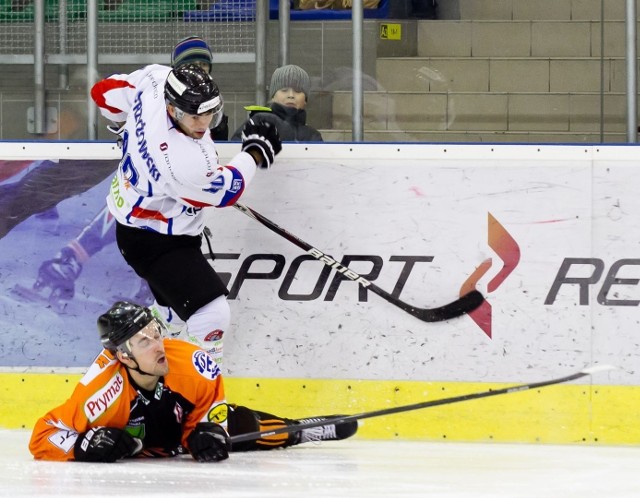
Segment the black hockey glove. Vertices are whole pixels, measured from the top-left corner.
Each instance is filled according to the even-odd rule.
[[[110,463],[122,458],[134,455],[142,449],[142,444],[141,440],[133,437],[122,429],[105,427],[98,427],[83,433],[79,434],[74,447],[74,456],[76,461],[93,462],[103,462]]]
[[[229,458],[228,449],[230,446],[229,438],[222,426],[211,422],[202,422],[197,424],[194,430],[187,438],[187,443],[192,456],[199,462],[206,462],[223,460]]]
[[[242,151],[258,150],[263,159],[259,165],[262,168],[268,168],[272,165],[276,155],[282,150],[282,146],[276,126],[272,123],[265,121],[259,121],[252,118],[246,122],[243,128],[241,137],[243,142],[242,147]]]

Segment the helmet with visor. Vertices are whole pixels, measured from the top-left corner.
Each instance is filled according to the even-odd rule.
[[[149,309],[136,304],[123,301],[118,301],[109,310],[98,318],[97,325],[102,346],[109,351],[113,353],[119,351],[127,353],[131,353],[131,346],[129,340],[141,331],[148,331],[144,335],[150,339],[161,338],[164,328],[161,322],[157,320]]]
[[[211,75],[195,64],[186,64],[173,69],[169,74],[166,81],[164,93],[166,101],[174,106],[178,112],[177,117],[179,121],[182,117],[181,113],[193,115],[213,114],[212,127],[216,126],[221,122],[223,115],[223,100],[218,88]]]

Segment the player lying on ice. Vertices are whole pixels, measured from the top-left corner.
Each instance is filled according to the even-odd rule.
[[[291,446],[311,441],[344,439],[356,434],[357,422],[327,425],[235,444],[230,443],[229,436],[290,426],[321,418],[293,420],[226,403],[222,374],[210,354],[187,341],[162,337],[163,325],[154,317],[149,309],[135,304],[119,301],[98,318],[98,331],[104,349],[97,357],[66,402],[39,419],[34,428],[29,445],[30,450],[36,459],[110,462],[129,457],[166,457],[189,453],[199,462],[225,460],[232,451],[262,450]]]

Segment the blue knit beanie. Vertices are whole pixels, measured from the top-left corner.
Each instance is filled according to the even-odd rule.
[[[200,37],[191,36],[179,41],[174,48],[171,59],[171,67],[177,67],[188,63],[201,62],[209,64],[210,68],[212,68],[213,60],[212,53],[207,43]]]

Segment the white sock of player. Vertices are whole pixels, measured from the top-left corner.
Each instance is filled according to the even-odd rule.
[[[222,359],[223,349],[223,336],[230,324],[230,308],[225,295],[215,299],[211,302],[201,308],[187,320],[187,330],[191,340],[197,344],[203,349],[208,350],[219,363]]]

